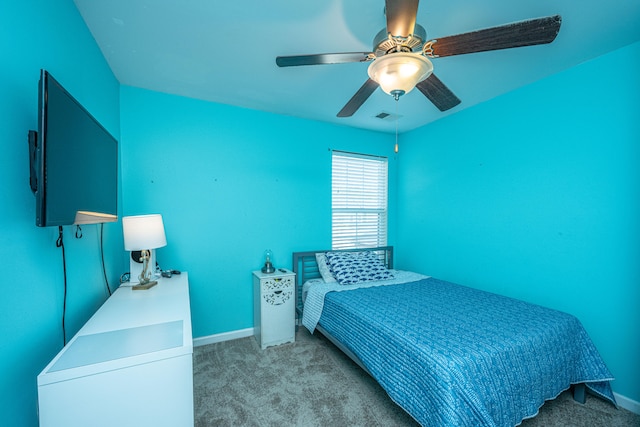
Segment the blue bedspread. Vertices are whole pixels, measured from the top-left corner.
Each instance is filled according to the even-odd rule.
[[[348,347],[364,364],[393,400],[424,426],[516,426],[524,419],[536,415],[545,400],[554,398],[573,384],[585,382],[591,390],[616,404],[609,383],[613,378],[580,322],[569,314],[432,278],[417,282],[328,293],[325,297],[324,308],[319,324],[328,332]]]

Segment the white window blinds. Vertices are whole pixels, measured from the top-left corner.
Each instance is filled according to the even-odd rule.
[[[385,246],[387,242],[387,205],[388,165],[387,158],[335,151],[332,151],[332,249],[343,249]]]

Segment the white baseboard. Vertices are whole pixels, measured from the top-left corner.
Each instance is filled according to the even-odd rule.
[[[614,396],[619,406],[632,412],[636,414],[640,415],[640,402],[631,399],[627,397],[614,392]]]
[[[228,332],[201,337],[193,339],[193,343],[194,347],[196,347],[210,344],[243,338],[255,335],[254,334],[254,328],[248,328],[246,329]]]

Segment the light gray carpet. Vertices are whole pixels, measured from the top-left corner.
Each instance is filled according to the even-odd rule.
[[[194,388],[195,426],[310,426],[417,426],[416,422],[393,402],[375,381],[320,334],[312,335],[300,327],[294,343],[261,350],[253,337],[202,346],[194,348]],[[616,410],[613,406],[595,397],[589,396],[585,405],[577,404],[566,391],[556,399],[546,403],[535,418],[524,421],[521,425],[527,427],[586,426],[640,427],[640,416],[623,409]]]

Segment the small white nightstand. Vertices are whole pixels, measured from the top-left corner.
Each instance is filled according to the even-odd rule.
[[[273,273],[268,274],[258,270],[253,272],[254,300],[254,334],[259,345],[263,350],[267,347],[295,341],[295,273],[285,269],[278,269]]]

